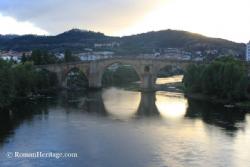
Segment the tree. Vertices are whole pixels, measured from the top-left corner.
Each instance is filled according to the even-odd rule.
[[[74,56],[70,50],[65,50],[64,57],[64,62],[67,62],[65,63],[69,62],[80,61],[80,59],[78,57]]]
[[[247,89],[249,82],[248,83],[247,71],[243,63],[231,57],[225,57],[217,59],[208,65],[192,65],[188,67],[184,75],[184,79],[183,80],[185,89],[189,93],[200,93],[211,96],[214,96],[221,99],[234,100],[240,100],[246,98]]]
[[[201,72],[204,67],[204,66],[192,64],[188,66],[184,75],[183,82],[187,92],[200,92],[202,90],[201,87],[202,85],[199,83],[201,79]]]
[[[31,61],[33,61],[35,65],[41,65],[42,63],[42,51],[38,49],[36,49],[32,51],[31,57]]]
[[[66,50],[65,53],[65,57],[64,55],[65,62],[69,62],[72,61],[72,54],[70,50]]]
[[[35,85],[34,81],[35,75],[33,68],[31,63],[27,62],[27,63],[16,65],[18,66],[13,67],[14,84],[16,93],[16,96],[21,97],[25,97],[29,96],[32,92],[33,89]]]
[[[25,53],[23,53],[21,58],[21,62],[24,63],[29,59],[27,58]]]
[[[32,62],[25,62],[22,64],[14,64],[8,61],[0,60],[0,109],[4,108],[12,104],[14,100],[18,97],[25,98],[38,94],[48,94],[45,92],[51,92],[52,88],[56,88],[58,84],[56,74],[47,71],[35,69]]]
[[[15,92],[14,89],[14,81],[11,69],[11,63],[1,60],[0,61],[0,108],[2,108],[11,104],[12,100],[13,97]]]
[[[56,57],[55,55],[50,53],[46,50],[45,50],[36,49],[32,51],[31,60],[29,61],[31,61],[36,65],[52,64],[54,64],[59,61]]]

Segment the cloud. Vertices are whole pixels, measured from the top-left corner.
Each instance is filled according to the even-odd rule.
[[[0,13],[0,33],[3,34],[17,34],[21,35],[26,34],[33,34],[46,35],[50,34],[48,32],[40,28],[35,26],[35,25],[31,23],[26,21],[27,22],[19,22],[13,18],[5,16],[2,16]]]
[[[175,29],[191,31],[214,37],[219,37],[241,42],[247,42],[250,38],[250,12],[249,8],[250,4],[250,0],[39,0],[0,0],[0,14],[13,18],[19,23],[29,23],[38,29],[45,30],[53,35],[74,28],[78,28],[103,32],[109,35],[127,35],[154,30],[167,29]],[[10,29],[14,27],[8,26]]]
[[[113,32],[128,26],[144,16],[145,14],[163,1],[163,0],[121,0],[62,0],[44,0],[40,1],[28,0],[1,0],[0,5],[0,13],[4,14],[4,15],[13,17],[19,21],[27,21],[33,23],[38,26],[48,31],[52,34],[55,34],[71,28],[80,28],[93,30],[98,31],[103,31],[111,35]]]

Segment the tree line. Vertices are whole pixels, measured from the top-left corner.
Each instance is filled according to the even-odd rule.
[[[11,62],[0,60],[0,109],[8,106],[12,104],[16,99],[20,98],[24,98],[31,97],[35,95],[45,94],[49,92],[49,90],[51,90],[57,88],[57,79],[56,74],[43,70],[39,70],[35,69],[33,63],[31,62],[27,62],[20,64],[14,64]]]
[[[200,93],[208,96],[231,101],[239,101],[247,98],[248,93],[249,79],[248,80],[247,70],[245,66],[241,61],[237,60],[232,57],[223,57],[215,60],[208,64],[201,65],[193,64],[188,67],[185,72],[183,80],[184,86],[186,93]]]
[[[17,64],[17,63],[11,60],[7,61],[0,59],[0,109],[5,108],[13,103],[16,99],[20,98],[24,98],[31,97],[39,95],[45,95],[49,93],[53,93],[58,87],[58,83],[56,74],[45,70],[36,69],[34,65],[42,65],[60,63],[64,63],[71,62],[80,60],[79,58],[73,55],[70,50],[65,50],[64,56],[61,60],[53,54],[48,52],[47,50],[35,49],[30,56],[23,54],[21,58],[21,63]]]
[[[30,56],[23,54],[21,58],[21,61],[22,63],[30,61],[34,63],[34,65],[42,65],[51,64],[62,63],[66,63],[70,62],[79,61],[80,59],[78,57],[74,56],[70,50],[65,50],[64,55],[63,53],[64,57],[62,58],[58,58],[55,54],[51,53],[50,53],[46,50],[36,49],[34,50],[33,50],[31,55]]]

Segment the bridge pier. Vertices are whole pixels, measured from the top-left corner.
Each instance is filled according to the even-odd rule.
[[[92,89],[101,89],[102,87],[102,83],[98,80],[100,79],[98,79],[94,76],[92,77],[90,77],[89,80],[89,88]]]
[[[151,73],[147,72],[146,71],[143,75],[142,73],[141,80],[142,80],[141,85],[141,91],[146,92],[151,92],[155,91],[155,85],[154,81],[155,81],[154,77]]]
[[[102,74],[97,63],[95,62],[91,62],[90,65],[88,80],[89,80],[89,88],[94,89],[98,89],[102,88]]]
[[[156,101],[156,96],[155,92],[142,92],[141,95],[141,99],[140,104],[138,108],[137,115],[144,116],[154,116],[152,115],[158,116],[159,114],[159,112],[157,108],[155,103]]]
[[[61,71],[57,72],[55,72],[57,77],[58,85],[60,88],[63,88],[63,75]]]
[[[61,85],[61,88],[67,88],[68,87],[68,83],[66,78],[64,81],[62,81],[60,85]]]
[[[67,88],[67,83],[68,83],[66,78],[64,78],[64,75],[62,71],[58,72],[56,72],[57,79],[59,87],[62,88]]]

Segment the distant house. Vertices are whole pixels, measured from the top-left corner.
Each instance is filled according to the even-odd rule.
[[[94,47],[97,48],[110,47],[108,48],[119,47],[120,45],[120,43],[116,42],[112,42],[110,43],[98,43],[94,44]]]
[[[246,61],[250,61],[250,40],[249,43],[246,44]]]
[[[195,54],[199,56],[202,56],[202,51],[196,51]]]
[[[107,51],[104,51],[100,52],[85,52],[77,54],[75,55],[80,58],[81,61],[89,61],[96,60],[105,59],[112,58],[114,54],[114,52]]]
[[[192,53],[184,51],[184,50],[177,48],[167,48],[163,49],[163,54],[155,56],[158,58],[167,59],[183,60],[190,60],[192,56]]]
[[[196,57],[192,60],[195,61],[203,61],[205,59],[202,57]]]
[[[63,53],[56,53],[55,55],[59,60],[63,60],[65,56],[65,54]]]
[[[84,50],[88,52],[92,52],[94,50],[90,48],[85,48]]]
[[[207,54],[214,55],[218,54],[218,51],[214,49],[215,50],[206,50],[205,53]]]
[[[23,54],[24,53],[12,51],[2,51],[0,54],[0,58],[4,60],[9,61],[11,60],[17,62],[17,63],[21,62],[21,58]]]

